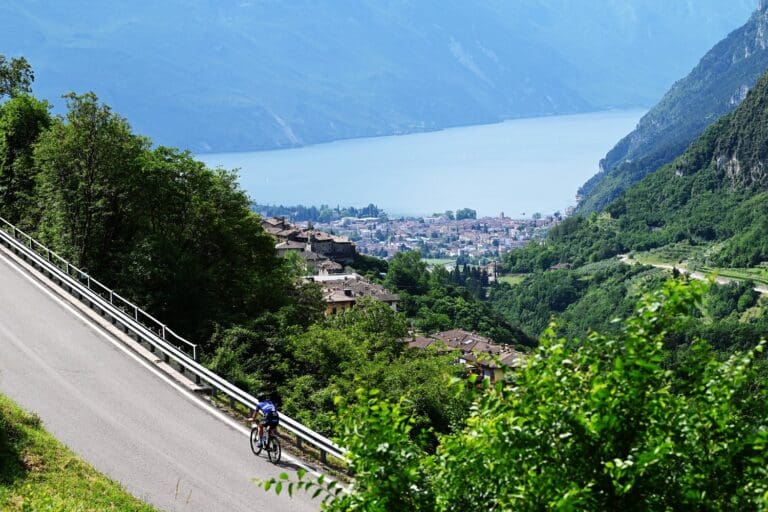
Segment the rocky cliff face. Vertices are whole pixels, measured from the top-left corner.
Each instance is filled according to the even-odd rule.
[[[687,146],[711,124],[725,114],[735,109],[745,98],[748,92],[768,67],[768,0],[762,2],[746,24],[733,32],[709,51],[687,77],[675,83],[658,104],[643,117],[635,130],[619,142],[600,163],[601,172],[587,182],[579,192],[581,197],[580,210],[584,212],[600,210],[630,186],[683,152]]]

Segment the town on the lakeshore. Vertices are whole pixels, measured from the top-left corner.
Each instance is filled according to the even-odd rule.
[[[503,254],[540,236],[550,227],[563,219],[560,213],[545,216],[537,213],[521,218],[511,218],[502,212],[499,216],[478,218],[473,210],[465,209],[420,217],[388,218],[383,212],[377,216],[340,216],[328,219],[292,221],[289,215],[264,220],[265,229],[285,244],[277,247],[279,253],[298,248],[305,249],[308,244],[316,249],[311,251],[343,264],[339,259],[355,253],[389,259],[399,252],[418,251],[430,264],[461,265],[466,263],[485,266],[499,260]]]

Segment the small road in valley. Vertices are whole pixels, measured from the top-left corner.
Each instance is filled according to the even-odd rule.
[[[642,264],[668,270],[672,270],[675,269],[682,274],[684,274],[693,279],[705,281],[708,281],[710,277],[703,273],[698,271],[691,271],[684,267],[676,266],[671,264],[659,263],[642,263]],[[738,279],[718,276],[714,279],[717,284],[727,285],[733,283],[739,283],[743,281]],[[622,254],[617,256],[619,260],[628,265],[641,264],[641,262],[633,259],[628,254]],[[763,294],[768,294],[768,286],[764,285],[758,285],[753,288],[756,292]]]
[[[133,495],[165,511],[240,511],[299,512],[319,509],[319,503],[301,493],[293,498],[264,491],[252,482],[254,478],[268,479],[287,471],[294,479],[299,463],[286,454],[277,466],[251,453],[245,428],[224,416],[201,399],[171,380],[101,329],[89,323],[81,313],[31,277],[19,271],[17,265],[0,250],[0,391],[27,410],[40,416],[47,430],[95,468],[120,483]]]

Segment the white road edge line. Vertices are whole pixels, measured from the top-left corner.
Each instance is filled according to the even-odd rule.
[[[36,279],[30,276],[15,262],[8,258],[8,256],[0,252],[0,258],[12,267],[22,276],[88,326],[118,349],[136,361],[175,389],[189,401],[231,427],[239,431],[247,437],[250,437],[250,430],[203,401],[175,382],[169,377],[129,349],[102,328],[76,310],[73,306],[56,295]],[[315,470],[307,466],[301,461],[286,453],[286,458],[293,464],[318,477],[323,475]]]

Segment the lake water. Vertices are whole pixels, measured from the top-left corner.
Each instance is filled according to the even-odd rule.
[[[241,185],[253,200],[261,204],[355,206],[373,203],[394,215],[421,215],[467,207],[477,210],[479,215],[497,215],[501,212],[513,217],[536,212],[551,213],[574,205],[577,188],[598,171],[598,162],[614,144],[633,129],[644,110],[617,110],[597,113],[512,120],[496,124],[454,128],[436,132],[347,140],[294,149],[239,153],[201,154],[196,157],[212,167],[239,168]]]

